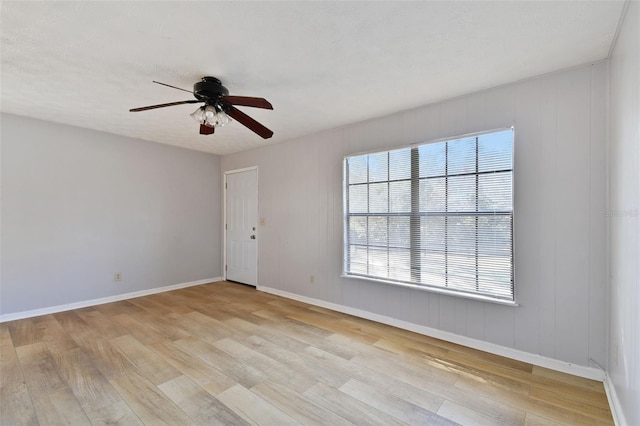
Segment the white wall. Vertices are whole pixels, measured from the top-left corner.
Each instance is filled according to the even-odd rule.
[[[640,425],[640,225],[640,44],[640,2],[630,1],[610,62],[610,146],[609,150],[610,192],[609,204],[611,305],[609,356],[608,369],[627,425]]]
[[[8,314],[55,306],[221,276],[221,205],[220,160],[217,156],[99,132],[11,115],[2,114],[1,147],[1,181],[2,185],[1,230],[2,259],[1,263],[0,314]],[[122,282],[114,282],[114,272],[122,272]]]
[[[255,165],[259,166],[259,210],[266,223],[259,228],[259,285],[370,312],[519,350],[585,366],[590,356],[601,364],[606,362],[607,301],[606,272],[606,112],[607,64],[602,62],[493,89],[441,103],[251,151],[225,156],[222,160],[223,171]],[[342,160],[345,155],[512,125],[516,128],[515,197],[515,282],[518,307],[509,307],[354,279],[340,279],[342,263]],[[315,275],[315,284],[310,284],[310,275]]]

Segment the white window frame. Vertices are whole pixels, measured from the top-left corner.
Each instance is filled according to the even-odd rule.
[[[515,186],[515,132],[513,127],[496,129],[446,138],[415,144],[368,152],[363,152],[347,155],[343,159],[343,258],[342,277],[346,278],[370,281],[460,297],[512,306],[517,306],[515,286],[515,257],[514,248],[515,196],[513,190]],[[367,274],[348,272],[350,243],[349,236],[349,218],[355,214],[349,214],[349,180],[347,162],[350,158],[366,155],[387,153],[403,149],[411,148],[414,153],[414,148],[418,148],[428,144],[450,142],[462,139],[477,137],[493,133],[501,132],[511,130],[512,134],[511,165],[511,209],[510,213],[511,223],[511,249],[510,262],[511,276],[510,280],[511,292],[511,297],[507,298],[478,292],[463,291],[443,286],[397,280],[392,280]],[[488,213],[475,213],[487,217]],[[375,212],[369,216],[379,216]],[[411,203],[415,202],[413,194]],[[477,167],[475,175],[479,174]],[[411,253],[416,248],[411,247]],[[417,167],[414,163],[412,170]]]

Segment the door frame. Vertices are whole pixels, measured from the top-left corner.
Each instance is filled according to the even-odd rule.
[[[256,218],[259,218],[259,177],[258,166],[252,166],[243,168],[224,171],[223,184],[223,222],[222,226],[223,240],[223,275],[225,282],[227,279],[227,211],[227,179],[228,175],[255,170],[256,174]],[[258,281],[259,251],[256,241],[256,290],[259,285]],[[259,227],[256,223],[256,231],[257,241],[259,241]]]

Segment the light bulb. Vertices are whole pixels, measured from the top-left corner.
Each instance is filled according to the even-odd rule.
[[[204,109],[204,115],[206,120],[208,120],[212,117],[214,117],[216,113],[216,109],[212,106],[211,105],[207,105]]]

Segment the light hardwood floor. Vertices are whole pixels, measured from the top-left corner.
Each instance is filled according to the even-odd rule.
[[[1,340],[1,425],[48,424],[171,424],[248,424],[281,425],[290,424],[469,425],[614,424],[602,384],[493,355],[366,320],[259,292],[250,287],[229,283],[214,283],[135,299],[0,324]]]

